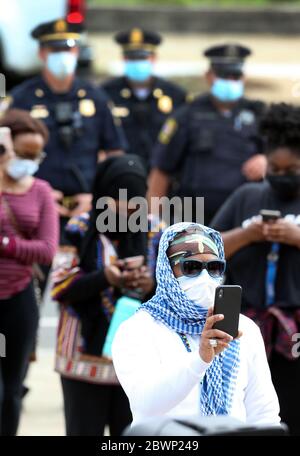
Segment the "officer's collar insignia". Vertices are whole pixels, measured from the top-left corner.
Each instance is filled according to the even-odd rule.
[[[143,42],[144,38],[144,36],[142,30],[138,29],[139,28],[135,28],[131,31],[129,39],[129,43],[134,44],[140,44]]]
[[[159,135],[159,142],[163,144],[168,144],[175,133],[178,125],[176,120],[173,118],[169,118],[165,123],[163,126],[161,131]]]
[[[59,19],[61,20],[57,20],[54,26],[54,31],[57,33],[62,33],[67,31],[67,24],[65,20],[63,19]]]
[[[83,117],[91,117],[95,115],[96,111],[96,107],[94,101],[90,99],[83,99],[79,101],[79,111]]]
[[[49,112],[46,105],[39,104],[41,105],[36,105],[32,106],[30,114],[33,118],[44,119],[48,117],[49,116]]]
[[[155,88],[153,91],[153,95],[155,98],[159,98],[163,96],[163,92],[162,89],[158,88]]]
[[[79,89],[77,93],[77,96],[80,98],[82,98],[86,96],[86,90],[82,89]]]
[[[38,98],[42,98],[44,95],[44,91],[42,89],[38,88],[35,90],[35,94]]]
[[[130,98],[131,96],[131,90],[127,88],[123,88],[120,92],[121,96],[124,98]]]
[[[164,95],[159,98],[158,101],[157,106],[158,104],[158,109],[162,112],[166,114],[170,113],[173,109],[173,103],[172,99],[168,96]]]

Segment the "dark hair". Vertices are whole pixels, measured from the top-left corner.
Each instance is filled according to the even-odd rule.
[[[265,143],[265,152],[267,155],[279,147],[286,147],[290,149],[300,157],[300,108],[295,106],[290,105],[283,103],[273,104],[268,108],[260,123],[260,132],[264,139]]]
[[[32,117],[28,111],[19,109],[8,109],[0,120],[0,126],[10,127],[12,138],[19,134],[26,133],[36,133],[41,135],[46,143],[47,143],[49,137],[49,133],[48,129],[45,124],[41,121]]]

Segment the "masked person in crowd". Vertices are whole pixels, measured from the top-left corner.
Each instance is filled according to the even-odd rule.
[[[64,232],[64,227],[70,217],[77,215],[90,210],[91,200],[91,189],[99,156],[102,151],[117,153],[126,146],[117,120],[113,118],[109,108],[106,94],[89,82],[81,79],[76,74],[76,67],[79,53],[79,49],[83,28],[82,24],[70,23],[62,18],[49,22],[40,24],[32,30],[31,35],[39,44],[39,57],[42,63],[42,69],[41,74],[24,82],[13,89],[10,94],[7,101],[10,107],[24,109],[30,111],[32,117],[43,120],[48,128],[50,133],[48,142],[45,149],[47,156],[37,172],[37,177],[46,180],[52,187],[57,209],[60,216],[61,236],[61,245],[65,245]]]
[[[102,86],[114,104],[113,113],[121,119],[123,127],[129,147],[128,152],[141,156],[147,169],[149,169],[153,148],[160,130],[167,117],[177,108],[185,102],[186,96],[184,90],[175,84],[154,74],[157,56],[156,51],[162,40],[161,36],[155,32],[138,28],[134,28],[130,30],[117,33],[114,40],[122,47],[124,59],[124,75],[105,82]]]
[[[255,320],[261,328],[264,338],[274,385],[278,394],[282,420],[289,425],[291,433],[300,434],[300,402],[298,388],[300,380],[300,361],[295,338],[300,328],[300,163],[300,109],[284,104],[276,104],[271,106],[261,124],[261,132],[265,136],[268,165],[266,179],[263,183],[245,184],[231,196],[217,214],[211,225],[221,231],[224,240],[226,255],[229,260],[227,278],[227,283],[239,283],[243,288],[243,312]],[[273,212],[264,214],[260,215],[261,210]]]
[[[193,221],[200,221],[196,217],[196,197],[205,197],[204,222],[208,225],[213,216],[228,196],[244,182],[263,179],[267,162],[262,154],[262,147],[257,128],[257,122],[263,110],[263,103],[245,98],[244,93],[244,78],[243,65],[245,60],[251,53],[250,49],[240,45],[229,44],[215,46],[206,50],[204,54],[210,61],[210,67],[205,76],[210,92],[197,97],[191,102],[180,108],[166,121],[159,135],[151,163],[152,169],[149,178],[149,197],[161,197],[170,194],[182,197],[193,197],[194,201]]]
[[[83,216],[77,221],[71,220],[68,227],[79,250],[80,266],[71,268],[65,276],[58,271],[52,295],[61,303],[61,315],[58,333],[56,364],[56,370],[61,374],[64,402],[67,435],[103,435],[106,424],[110,427],[110,435],[119,436],[132,419],[127,398],[115,375],[112,363],[103,357],[103,349],[110,324],[115,312],[116,300],[129,291],[139,290],[143,299],[152,294],[155,285],[154,276],[157,249],[160,236],[160,224],[153,219],[152,231],[146,232],[139,230],[132,232],[127,229],[121,232],[119,222],[128,215],[133,214],[137,208],[131,205],[130,200],[135,197],[146,198],[146,172],[139,158],[129,153],[120,157],[110,157],[98,166],[93,193],[93,208],[89,220]],[[104,221],[98,222],[105,208],[97,209],[97,200],[109,197],[110,213],[113,217],[112,226],[105,227]],[[144,256],[144,264],[133,270],[126,270],[125,258]],[[123,201],[119,193],[119,189],[126,190],[127,198]]]
[[[58,235],[58,220],[50,186],[44,181],[33,177],[44,157],[43,150],[48,138],[48,131],[41,121],[32,118],[28,112],[20,110],[11,110],[1,119],[0,126],[10,127],[12,142],[10,138],[5,145],[7,158],[4,164],[0,164],[2,173],[0,203],[0,333],[6,337],[6,357],[0,361],[0,435],[15,435],[17,431],[21,406],[22,384],[27,367],[29,358],[35,343],[38,320],[38,310],[32,283],[34,263],[50,265],[57,249]]]
[[[155,296],[141,306],[139,311],[120,326],[113,343],[113,360],[117,375],[129,399],[135,424],[152,417],[166,415],[176,416],[191,415],[230,415],[240,420],[258,424],[278,424],[280,420],[278,402],[271,379],[262,338],[257,326],[245,316],[241,316],[239,337],[233,340],[231,336],[219,330],[213,328],[214,323],[222,319],[223,315],[212,315],[212,308],[216,287],[221,283],[225,268],[223,244],[219,233],[202,225],[185,222],[173,225],[165,230],[160,241],[156,272],[157,287]]]

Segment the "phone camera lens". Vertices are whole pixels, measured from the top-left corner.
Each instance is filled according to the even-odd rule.
[[[223,296],[223,289],[219,290],[219,298],[222,298]]]

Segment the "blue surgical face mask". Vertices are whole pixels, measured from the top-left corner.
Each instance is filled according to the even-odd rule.
[[[133,81],[139,82],[143,82],[150,78],[151,77],[153,69],[153,65],[151,61],[147,60],[129,60],[125,62],[125,74],[127,78]]]
[[[223,102],[232,102],[236,101],[243,96],[244,90],[244,84],[242,80],[234,80],[217,78],[213,83],[211,89],[211,93],[214,97]]]
[[[26,159],[16,158],[12,158],[9,162],[6,169],[7,174],[13,179],[15,180],[19,180],[27,176],[31,176],[35,174],[39,168],[39,164],[38,161]]]
[[[48,54],[47,61],[47,68],[55,77],[59,79],[63,79],[68,76],[74,73],[76,68],[77,60],[77,56],[69,51],[65,51],[61,52],[53,52]]]

